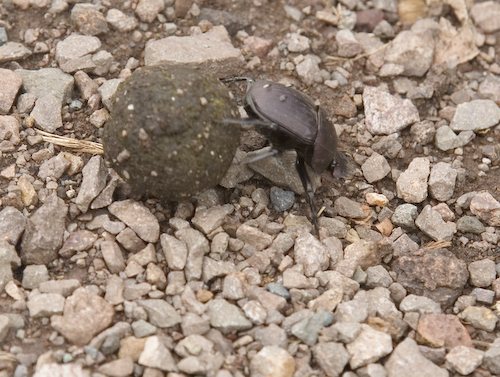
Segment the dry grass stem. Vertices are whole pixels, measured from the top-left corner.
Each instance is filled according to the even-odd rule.
[[[103,154],[103,145],[99,143],[83,140],[74,139],[66,137],[53,134],[37,129],[35,129],[38,134],[42,135],[43,140],[50,143],[72,149],[81,152],[95,154]]]

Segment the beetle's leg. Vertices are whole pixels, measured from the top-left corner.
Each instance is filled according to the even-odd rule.
[[[314,227],[316,234],[320,233],[319,232],[319,227],[316,206],[314,200],[314,193],[312,185],[309,176],[308,176],[304,159],[298,156],[297,155],[296,163],[296,167],[307,197],[312,214],[312,219]]]
[[[280,153],[280,151],[279,150],[272,147],[264,147],[264,148],[251,152],[249,152],[241,162],[243,164],[247,164],[262,160],[276,155]]]

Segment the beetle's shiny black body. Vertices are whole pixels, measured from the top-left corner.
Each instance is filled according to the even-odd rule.
[[[296,89],[273,82],[243,78],[248,82],[245,108],[250,118],[236,121],[234,122],[254,125],[257,131],[267,137],[272,144],[272,149],[266,153],[253,159],[254,161],[271,156],[287,149],[295,149],[297,153],[296,167],[307,195],[312,212],[314,227],[318,231],[318,223],[316,207],[314,202],[313,189],[305,167],[305,162],[318,174],[330,169],[335,177],[341,177],[345,175],[346,169],[345,157],[337,150],[337,135],[334,127],[323,109],[315,105],[310,98]]]

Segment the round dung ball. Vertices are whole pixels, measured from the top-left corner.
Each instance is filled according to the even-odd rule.
[[[218,184],[230,166],[239,142],[240,129],[238,125],[224,123],[223,119],[231,119],[237,116],[237,106],[227,87],[216,78],[193,69],[159,66],[139,68],[120,85],[114,97],[114,103],[109,119],[104,126],[103,143],[105,156],[112,166],[123,179],[131,195],[153,197],[166,201],[179,201],[195,195]]]

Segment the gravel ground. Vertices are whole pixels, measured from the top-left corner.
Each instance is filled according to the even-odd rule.
[[[92,2],[57,0],[3,0],[0,4],[0,304],[0,376],[97,376],[336,377],[500,376],[499,301],[500,175],[500,5],[497,1],[387,0],[360,1],[272,0],[96,0]],[[327,173],[313,175],[317,206],[322,209],[319,235],[314,235],[309,209],[294,167],[295,151],[247,165],[238,163],[250,152],[266,146],[266,139],[252,130],[244,131],[233,163],[220,185],[182,203],[161,203],[154,199],[129,197],[119,174],[111,169],[95,144],[89,144],[90,153],[49,143],[37,130],[63,137],[100,143],[118,85],[139,67],[157,65],[191,67],[220,78],[246,76],[291,84],[309,94],[331,116],[350,166],[348,176],[340,180]],[[244,84],[229,86],[242,104]]]

